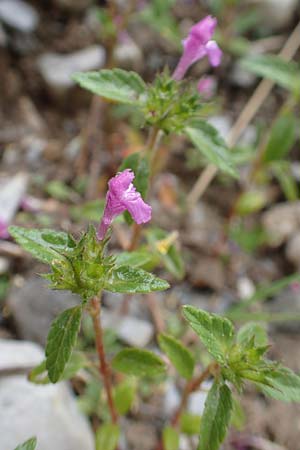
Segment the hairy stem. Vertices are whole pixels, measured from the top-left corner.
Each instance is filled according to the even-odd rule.
[[[112,388],[110,368],[106,360],[104,347],[103,340],[103,335],[101,323],[101,300],[100,296],[98,297],[92,297],[90,304],[90,313],[91,317],[92,317],[95,335],[95,342],[99,360],[99,371],[101,376],[103,380],[104,386],[106,393],[108,405],[111,417],[113,423],[117,423],[118,419],[118,416],[114,402],[112,392]]]

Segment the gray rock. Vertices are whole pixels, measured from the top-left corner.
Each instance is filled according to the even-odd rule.
[[[25,2],[21,0],[0,0],[0,19],[7,25],[21,32],[28,33],[33,32],[36,28],[39,21],[39,17],[37,12],[32,6]]]
[[[50,290],[46,281],[39,277],[32,277],[22,283],[22,285],[14,286],[11,290],[8,297],[7,304],[10,311],[16,324],[17,330],[19,337],[45,345],[47,336],[51,323],[56,316],[65,309],[72,307],[79,303],[80,299],[75,295],[59,291]]]
[[[139,46],[135,43],[133,39],[126,35],[123,41],[118,44],[115,49],[114,54],[114,58],[117,66],[119,66],[125,69],[129,70],[129,69],[138,71],[141,67],[143,62],[143,55]]]
[[[120,340],[131,346],[144,347],[148,345],[153,337],[154,333],[154,329],[153,325],[149,322],[135,317],[129,316],[121,316],[116,313],[112,313],[104,308],[102,310],[102,323],[105,328],[113,328]]]
[[[8,259],[4,257],[0,257],[0,275],[2,275],[8,272],[10,265],[10,263]]]
[[[298,202],[284,203],[278,204],[274,206],[267,211],[262,215],[262,222],[270,238],[270,244],[275,247],[280,245],[285,242],[299,230],[300,230],[300,201],[296,201]]]
[[[0,425],[1,447],[6,450],[12,450],[18,445],[32,436],[37,436],[38,450],[94,450],[93,434],[87,421],[77,410],[76,399],[65,382],[54,385],[35,385],[27,381],[26,377],[21,375],[15,375],[8,377],[1,377],[0,382]]]
[[[279,313],[285,314],[287,313],[291,315],[292,318],[293,314],[299,318],[296,320],[287,320],[280,322],[275,322],[271,324],[271,327],[276,330],[281,331],[285,333],[300,333],[300,323],[299,319],[300,313],[300,288],[297,282],[283,290],[270,301],[265,303],[265,307],[268,312],[272,313],[281,314]]]
[[[171,417],[178,406],[179,406],[181,397],[175,384],[173,381],[169,380],[166,384],[165,387],[164,408],[164,412],[166,417]]]
[[[233,85],[243,88],[248,88],[253,87],[257,79],[256,75],[246,70],[237,62],[233,66],[232,70],[230,74],[230,80]]]
[[[48,86],[56,92],[63,92],[67,89],[75,85],[75,83],[71,77],[76,72],[100,69],[104,66],[105,60],[105,51],[103,47],[94,45],[84,49],[68,54],[46,53],[39,57],[37,61],[37,65],[41,75]]]
[[[285,27],[289,24],[293,17],[296,12],[297,8],[299,8],[299,4],[298,0],[247,0],[248,4],[256,5],[258,9],[259,15],[262,19],[261,22],[263,26],[275,31],[279,30]]]
[[[7,181],[1,183],[0,190],[0,219],[2,223],[9,225],[14,217],[26,192],[28,181],[28,176],[23,173],[19,173]]]
[[[298,270],[300,269],[300,232],[297,232],[296,234],[292,236],[290,240],[288,242],[285,251],[287,259],[295,265]]]
[[[38,345],[32,342],[21,341],[0,339],[0,352],[1,356],[0,363],[0,371],[7,371],[15,369],[29,369],[39,364],[44,358],[44,352],[42,348]]]

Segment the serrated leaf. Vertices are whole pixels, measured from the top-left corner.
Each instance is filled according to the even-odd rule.
[[[16,447],[15,450],[36,450],[37,440],[34,436],[33,438],[31,438],[22,444]]]
[[[287,112],[279,117],[275,122],[271,130],[271,133],[267,144],[263,153],[263,162],[268,163],[279,160],[284,159],[294,144],[297,138],[297,121],[295,116],[291,113]],[[299,74],[300,77],[300,71]]]
[[[152,274],[141,269],[134,268],[126,266],[122,266],[116,268],[111,271],[109,278],[105,281],[104,289],[112,292],[129,293],[147,293],[151,292],[164,290],[169,288],[169,284],[165,281],[159,278]]]
[[[115,450],[118,444],[120,433],[120,429],[118,425],[110,423],[105,423],[107,424],[104,424],[97,430],[96,435],[96,450]]]
[[[136,72],[122,70],[117,68],[110,70],[106,69],[99,71],[74,74],[72,78],[82,87],[90,91],[107,99],[121,103],[136,105],[138,106],[144,103],[146,95],[146,85],[140,76]]]
[[[241,345],[242,346],[247,343],[250,339],[254,337],[254,344],[258,346],[266,346],[268,343],[268,338],[266,330],[262,325],[254,322],[249,322],[241,327],[238,332],[237,335],[237,343]]]
[[[69,379],[75,376],[78,371],[83,368],[88,366],[89,362],[84,354],[80,352],[73,352],[60,378],[60,381]],[[46,365],[46,359],[37,366],[33,368],[30,372],[28,377],[29,381],[35,384],[47,384],[51,382],[48,376]]]
[[[220,445],[225,438],[230,421],[232,406],[232,395],[230,390],[226,384],[222,384],[216,380],[215,380],[213,385],[208,394],[205,403],[204,412],[201,419],[200,430],[200,440],[198,450],[219,450]]]
[[[226,364],[227,355],[232,346],[234,334],[234,329],[232,324],[228,319],[193,307],[186,304],[183,308],[183,313],[193,330],[197,333],[209,353],[221,364]]]
[[[136,385],[133,381],[128,379],[117,385],[114,390],[114,401],[117,411],[120,415],[124,415],[130,410],[135,398],[136,390]]]
[[[180,438],[179,434],[177,430],[169,426],[164,428],[163,433],[163,445],[164,450],[178,450],[179,446],[179,438]]]
[[[267,375],[266,380],[269,384],[269,386],[260,386],[265,395],[281,401],[290,402],[300,402],[300,376],[295,373],[289,369],[284,367],[279,368],[274,370]]]
[[[80,305],[66,310],[55,319],[52,324],[48,335],[46,347],[46,367],[48,371],[48,376],[52,383],[55,383],[59,380],[63,373],[66,365],[70,358],[72,350],[75,344],[80,327],[82,312],[82,307]]]
[[[236,177],[237,173],[234,167],[233,159],[225,142],[214,127],[206,122],[198,120],[193,122],[185,128],[184,132],[190,139],[198,150],[204,155],[207,160],[219,169],[232,176]]]
[[[45,263],[51,264],[54,259],[60,258],[59,252],[64,251],[70,243],[70,239],[67,233],[49,229],[30,229],[14,226],[9,227],[9,231],[19,245],[34,256],[36,258]]]
[[[153,377],[159,375],[164,374],[166,370],[166,367],[164,363],[155,353],[145,350],[138,349],[132,348],[128,348],[119,352],[114,358],[112,362],[112,367],[116,370],[126,374],[141,377]]]
[[[190,379],[193,375],[194,368],[195,362],[194,358],[191,352],[179,341],[170,335],[164,334],[160,334],[158,339],[160,348],[168,357],[180,375],[186,379]]]
[[[199,433],[201,420],[201,416],[186,412],[181,415],[180,423],[182,432],[188,435],[198,435]]]
[[[279,56],[273,55],[257,55],[255,56],[250,56],[242,60],[241,64],[243,68],[263,77],[270,79],[282,87],[295,92],[300,92],[300,71],[298,65],[291,61],[287,62]]]

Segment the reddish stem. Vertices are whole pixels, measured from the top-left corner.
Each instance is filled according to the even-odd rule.
[[[93,297],[91,301],[91,307],[90,312],[93,322],[94,329],[95,333],[95,340],[99,361],[99,372],[102,377],[107,397],[108,405],[111,417],[113,423],[117,423],[118,419],[118,415],[115,407],[112,392],[112,388],[111,379],[110,368],[106,361],[105,352],[103,342],[103,335],[101,323],[101,300],[97,297]]]

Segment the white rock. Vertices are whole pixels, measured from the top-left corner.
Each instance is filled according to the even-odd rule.
[[[225,139],[226,139],[232,125],[232,123],[231,119],[227,116],[214,116],[209,119],[208,122],[217,129],[220,135]]]
[[[39,364],[44,358],[44,352],[42,347],[32,342],[25,341],[9,340],[0,339],[0,370],[21,369],[27,369]]]
[[[18,375],[0,378],[0,425],[1,447],[6,450],[12,450],[18,445],[32,436],[37,436],[38,450],[94,450],[93,434],[87,421],[78,411],[75,397],[71,392],[66,383],[61,383],[54,385],[35,385],[26,380],[25,376]]]
[[[207,395],[207,394],[213,384],[209,381],[205,381],[201,386],[201,390],[195,392],[190,395],[188,403],[188,409],[190,413],[197,415],[202,415],[204,410],[205,402]]]
[[[177,408],[179,406],[181,397],[180,396],[178,391],[173,381],[168,381],[165,386],[164,410],[166,417],[171,417],[174,413],[174,412]]]
[[[121,67],[125,69],[129,69],[138,70],[141,68],[143,57],[141,50],[137,44],[135,43],[133,39],[126,35],[126,38],[116,47],[114,52],[114,56],[116,63],[116,65]]]
[[[271,240],[271,244],[274,246],[278,246],[282,244],[300,229],[300,201],[296,201],[298,202],[284,203],[278,204],[274,206],[267,211],[262,215],[262,222]]]
[[[7,25],[19,31],[24,32],[31,32],[35,30],[38,24],[39,18],[38,14],[34,8],[27,3],[21,0],[0,0],[0,19]]]
[[[239,298],[244,299],[242,298],[247,298],[253,295],[255,291],[255,286],[251,279],[250,279],[247,277],[239,277],[237,281],[237,290]]]
[[[8,181],[1,183],[0,190],[0,220],[5,223],[9,224],[14,217],[18,209],[24,195],[26,191],[28,182],[28,175],[20,173],[13,177]]]
[[[8,272],[10,264],[8,259],[3,257],[0,257],[0,275],[2,275]]]
[[[72,87],[75,83],[71,77],[76,72],[94,70],[102,68],[105,62],[105,50],[100,46],[95,45],[69,54],[65,54],[47,53],[40,56],[37,62],[38,68],[42,76],[47,84],[54,89],[63,90]]]
[[[119,338],[127,344],[132,346],[143,347],[147,346],[153,337],[154,333],[154,329],[153,325],[149,322],[141,319],[130,316],[119,316],[115,313],[110,313],[109,311],[102,309],[102,316],[103,326],[106,328],[113,328]]]

